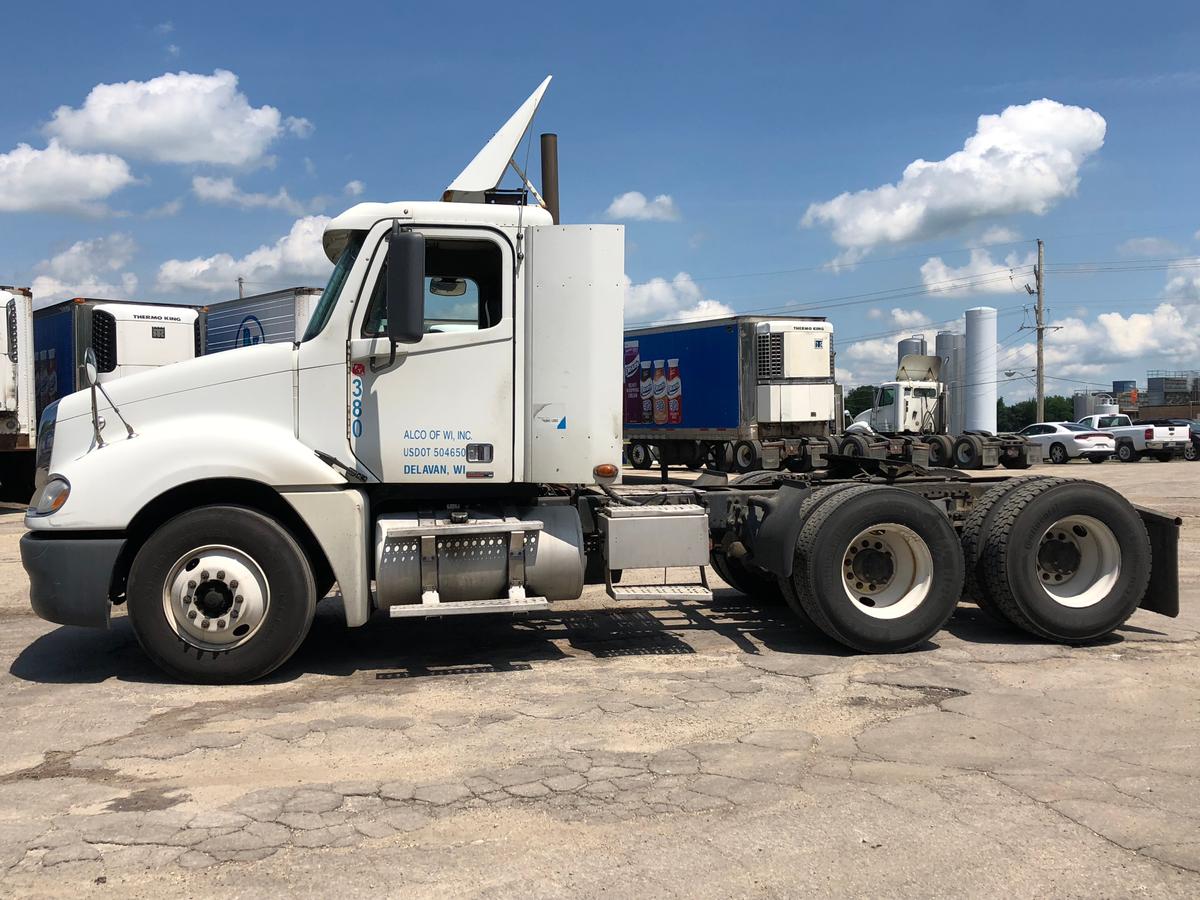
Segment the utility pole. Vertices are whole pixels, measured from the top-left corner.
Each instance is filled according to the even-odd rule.
[[[239,299],[244,298],[244,280],[243,276],[238,276],[237,280],[239,289]],[[1040,331],[1039,333],[1039,366],[1040,364]],[[1040,301],[1039,303],[1039,309],[1040,307]]]
[[[1038,256],[1036,271],[1036,285],[1037,291],[1036,316],[1036,422],[1045,422],[1045,407],[1044,333],[1045,329],[1044,314],[1044,242],[1038,238],[1037,243]]]

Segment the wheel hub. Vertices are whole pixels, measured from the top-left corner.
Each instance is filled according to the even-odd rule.
[[[897,523],[882,523],[862,531],[849,542],[843,555],[842,578],[844,591],[848,599],[860,612],[877,619],[892,619],[907,615],[924,602],[931,588],[934,568],[931,551],[923,539],[908,526]]]
[[[1093,516],[1075,515],[1062,518],[1049,527],[1041,537],[1032,563],[1037,579],[1048,596],[1058,604],[1071,608],[1085,608],[1100,602],[1108,595],[1116,584],[1121,570],[1121,548],[1111,529]]]
[[[163,602],[168,624],[185,643],[203,650],[228,650],[249,640],[263,623],[269,604],[268,583],[263,570],[253,558],[236,548],[214,545],[198,548],[182,557],[172,566],[164,583]]]

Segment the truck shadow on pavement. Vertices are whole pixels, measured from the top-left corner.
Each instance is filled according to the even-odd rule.
[[[295,657],[260,683],[289,683],[305,675],[364,675],[382,680],[509,672],[530,669],[532,665],[584,659],[685,655],[736,651],[756,656],[765,652],[840,658],[855,655],[809,625],[800,624],[787,606],[757,601],[732,590],[717,589],[711,603],[591,608],[517,617],[481,616],[393,622],[379,614],[362,628],[348,629],[342,623],[341,601],[334,595],[321,603],[313,629]],[[144,656],[125,617],[117,615],[109,632],[62,626],[37,638],[21,651],[8,669],[14,677],[31,682],[87,684],[114,678],[131,682],[167,683],[171,680]],[[1039,639],[1004,626],[973,606],[962,606],[942,633],[971,644],[1045,644]],[[936,638],[916,651],[938,649]],[[1118,643],[1123,639],[1116,635],[1101,643]]]

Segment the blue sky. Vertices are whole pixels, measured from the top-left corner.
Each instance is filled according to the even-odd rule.
[[[1144,376],[1147,368],[1200,369],[1200,180],[1197,176],[1200,10],[1190,3],[1156,4],[1137,13],[1120,3],[986,4],[607,4],[582,10],[464,3],[332,8],[325,3],[124,4],[110,8],[23,4],[5,23],[19,45],[43,50],[16,56],[0,96],[0,283],[35,284],[42,299],[84,292],[204,304],[236,295],[235,273],[262,289],[324,280],[317,240],[323,219],[358,200],[434,198],[546,73],[555,75],[534,127],[560,133],[564,221],[626,221],[630,322],[718,311],[799,310],[833,319],[843,376],[852,384],[888,375],[896,334],[951,325],[967,306],[1000,307],[1001,365],[1018,372],[1002,389],[1010,398],[1030,394],[1026,283],[1032,238],[1046,239],[1051,390]],[[978,130],[980,116],[996,117],[977,151],[953,157]],[[935,165],[904,183],[905,168],[920,158]]]

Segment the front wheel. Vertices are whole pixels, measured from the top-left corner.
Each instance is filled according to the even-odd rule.
[[[1062,465],[1069,462],[1069,456],[1064,446],[1060,443],[1054,443],[1050,449],[1050,458],[1053,463]]]
[[[1183,452],[1183,458],[1187,461],[1195,461],[1200,458],[1200,449],[1199,451],[1195,442],[1189,442]]]
[[[307,634],[314,616],[317,598],[312,566],[295,538],[277,522],[252,509],[233,506],[208,506],[182,513],[159,528],[141,547],[131,567],[127,589],[128,611],[137,639],[148,656],[164,670],[183,681],[202,683],[245,683],[261,678],[290,658]]]

